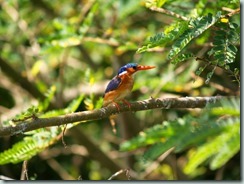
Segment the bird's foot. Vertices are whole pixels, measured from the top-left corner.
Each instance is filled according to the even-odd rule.
[[[120,107],[118,103],[114,102],[113,103],[116,107],[118,111],[119,113],[120,111]]]
[[[126,104],[129,108],[130,110],[131,108],[131,104],[126,100],[124,99],[122,100],[124,104]]]

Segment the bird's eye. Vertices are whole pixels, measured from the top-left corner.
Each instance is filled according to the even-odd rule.
[[[135,66],[133,66],[133,69],[136,70],[138,68]]]

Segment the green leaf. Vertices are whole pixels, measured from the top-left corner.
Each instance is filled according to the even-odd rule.
[[[185,173],[188,174],[192,173],[198,166],[208,159],[215,155],[214,159],[213,160],[210,165],[212,169],[216,169],[220,167],[224,164],[235,154],[236,154],[240,147],[240,137],[236,136],[236,133],[238,136],[240,129],[240,122],[238,122],[233,125],[232,123],[221,135],[217,136],[201,146],[197,150],[191,157],[190,161],[187,164],[184,169]],[[234,147],[238,147],[233,152],[225,153],[230,149]],[[235,139],[235,142],[232,142],[233,139]]]
[[[160,140],[160,137],[167,133],[172,134],[169,130],[168,132],[162,131],[165,129],[165,125],[157,125],[149,129],[144,132],[141,132],[139,136],[136,137],[129,141],[127,141],[121,144],[120,146],[120,150],[123,151],[129,151],[134,150],[140,147],[152,144]]]
[[[62,132],[62,128],[55,126],[56,127],[51,127],[47,129],[45,128],[39,129],[25,133],[27,136],[23,140],[16,143],[10,149],[3,151],[5,152],[0,153],[0,165],[2,165],[10,163],[18,163],[31,158],[51,145],[52,145],[58,140],[57,136]],[[41,116],[42,118],[45,117],[55,116],[76,111],[79,106],[81,102],[84,98],[84,94],[82,94],[71,102],[68,106],[68,107],[64,109],[58,110],[49,111]],[[26,112],[31,114],[37,111],[36,107],[32,106],[34,107],[29,108]],[[49,91],[49,94],[48,92],[46,97],[51,98],[54,89]],[[74,124],[71,125],[66,128],[70,128],[75,125]]]
[[[41,112],[45,111],[48,107],[51,101],[54,97],[56,90],[56,86],[51,86],[49,90],[45,93],[46,98],[42,101],[39,101],[39,102],[38,106],[37,106],[40,112]]]
[[[173,121],[164,121],[162,125],[156,125],[142,132],[137,136],[132,139],[125,142],[120,145],[120,151],[131,151],[146,146],[150,148],[143,154],[143,160],[154,160],[169,149],[173,147],[175,152],[181,152],[192,147],[197,149],[193,154],[189,155],[189,161],[185,169],[186,174],[190,174],[200,166],[211,158],[213,158],[212,162],[210,162],[212,169],[216,169],[225,163],[240,150],[240,139],[238,138],[240,129],[240,98],[230,98],[230,99],[221,101],[218,105],[216,104],[205,109],[196,117],[189,115],[177,119]],[[228,148],[229,149],[233,148],[233,147],[237,148],[227,153],[224,149]],[[223,154],[220,153],[224,150]]]
[[[202,72],[203,72],[207,65],[203,66],[205,67],[199,67],[197,71],[194,73],[199,76],[200,76]]]
[[[92,7],[88,14],[85,18],[82,24],[79,29],[79,35],[83,36],[80,38],[84,37],[84,36],[90,27],[92,23],[92,21],[97,10],[99,6],[99,4],[98,3],[94,3],[92,6]]]
[[[236,54],[238,50],[237,49],[234,44],[235,44],[236,40],[237,40],[239,39],[239,35],[237,34],[238,30],[237,32],[238,25],[234,24],[236,23],[225,24],[221,23],[216,25],[220,28],[220,30],[215,32],[215,35],[213,43],[213,47],[208,53],[209,56],[213,56],[216,61],[217,61],[217,65],[222,67],[228,65],[226,64],[233,63],[235,60]]]
[[[27,136],[21,141],[15,144],[10,149],[3,151],[5,152],[0,153],[0,165],[2,165],[10,163],[18,163],[31,158],[43,150],[50,145],[57,141],[56,137],[60,132],[57,127],[52,127],[49,129],[53,129],[56,131],[48,131],[44,129],[41,129],[32,136]]]
[[[240,125],[238,124],[234,124],[230,130],[231,131],[226,132],[226,137],[227,135],[228,139],[221,149],[214,157],[210,164],[210,168],[213,170],[217,169],[221,167],[235,155],[240,149]]]
[[[143,157],[145,161],[153,160],[155,159],[168,150],[173,147],[174,147],[174,141],[172,140],[173,141],[168,141],[165,143],[157,143],[155,144],[150,148],[146,151]]]
[[[184,61],[191,59],[195,57],[192,53],[184,53],[186,54],[182,54],[180,55],[176,58],[171,61],[172,64],[177,64]]]
[[[80,105],[80,104],[84,98],[85,96],[86,95],[82,94],[79,96],[71,102],[68,106],[69,107],[66,107],[64,111],[66,112],[64,113],[71,113],[76,111]]]
[[[212,77],[214,73],[214,70],[210,72],[208,72],[207,77],[206,81],[205,79],[205,84],[207,84],[211,81],[210,80]]]
[[[159,33],[152,37],[150,37],[150,41],[148,43],[137,50],[137,53],[141,53],[146,51],[151,48],[154,48],[159,46],[161,47],[172,42],[180,36],[187,28],[187,22],[185,21],[180,21],[182,22],[177,22],[166,28],[163,33]]]
[[[211,14],[206,15],[208,16],[199,17],[201,18],[192,19],[189,23],[190,28],[185,31],[175,42],[172,46],[172,48],[169,53],[168,56],[169,59],[171,59],[178,55],[182,50],[185,47],[195,38],[202,34],[202,33],[217,22],[221,16],[221,12],[219,12],[214,16]]]

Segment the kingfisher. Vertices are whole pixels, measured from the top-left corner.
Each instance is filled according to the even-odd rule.
[[[105,107],[113,103],[116,105],[117,109],[119,109],[119,105],[117,103],[121,101],[125,103],[130,107],[130,104],[124,99],[131,91],[133,87],[134,81],[133,77],[132,75],[136,72],[142,70],[147,70],[155,68],[155,66],[146,66],[140,65],[136,63],[128,63],[120,68],[117,74],[108,84],[105,91],[103,105]]]

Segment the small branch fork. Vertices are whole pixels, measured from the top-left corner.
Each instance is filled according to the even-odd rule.
[[[68,114],[54,117],[46,118],[38,118],[22,121],[21,123],[4,127],[0,127],[0,137],[6,136],[10,136],[38,129],[47,127],[64,125],[69,123],[80,122],[84,122],[102,119],[107,118],[112,115],[124,112],[132,111],[133,112],[152,109],[170,109],[193,108],[204,108],[207,104],[212,104],[221,100],[222,99],[230,98],[231,97],[214,96],[210,97],[190,97],[172,98],[156,99],[151,97],[150,99],[142,101],[138,101],[130,104],[130,108],[125,104],[121,104],[119,111],[114,104],[103,108],[90,111],[85,111],[73,113]]]
[[[108,180],[111,180],[121,174],[125,172],[126,174],[127,179],[130,180],[129,169],[121,169],[121,170],[112,175]]]

